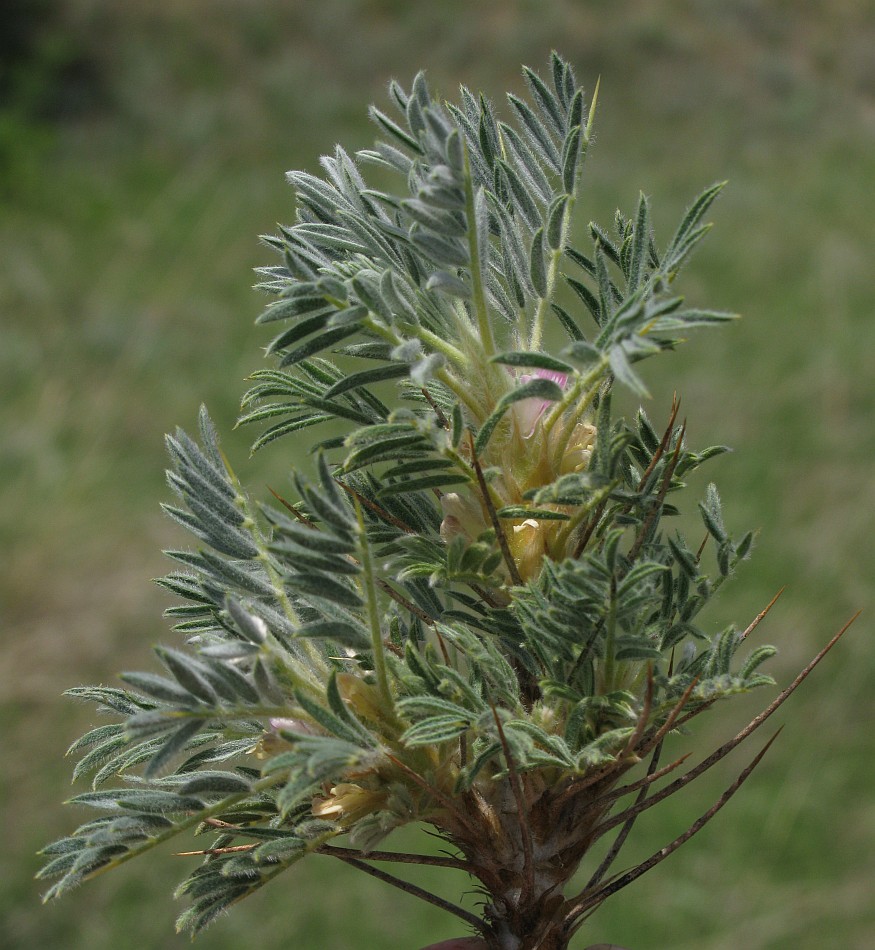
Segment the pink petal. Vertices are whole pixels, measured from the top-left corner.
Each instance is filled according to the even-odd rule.
[[[534,433],[538,422],[551,401],[534,398],[530,399],[524,399],[513,405],[512,410],[522,431],[525,438],[530,438]],[[564,388],[568,380],[568,374],[557,371],[542,369],[536,369],[533,374],[528,374],[518,377],[518,382],[524,384],[532,380],[540,378],[549,380]]]

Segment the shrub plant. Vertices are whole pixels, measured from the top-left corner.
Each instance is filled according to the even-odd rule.
[[[724,449],[689,447],[676,401],[658,426],[641,410],[630,420],[614,413],[614,385],[646,395],[638,364],[677,345],[692,327],[721,325],[731,314],[688,307],[675,289],[677,275],[710,226],[704,220],[722,185],[710,186],[693,201],[667,244],[657,241],[646,196],[607,228],[591,223],[580,241],[572,227],[595,112],[566,61],[553,54],[548,81],[526,69],[529,99],[508,96],[510,121],[500,121],[492,104],[463,88],[458,106],[434,99],[421,73],[409,91],[390,85],[395,117],[371,110],[384,140],[352,157],[341,149],[322,160],[323,177],[292,171],[296,222],[267,239],[279,262],[261,270],[261,288],[274,297],[258,321],[276,332],[267,349],[275,367],[257,372],[243,400],[243,424],[262,424],[254,445],[299,450],[300,434],[313,431],[314,477],[293,472],[294,496],[256,502],[237,480],[204,409],[196,439],[181,431],[168,438],[170,486],[180,499],[165,510],[195,536],[192,550],[168,552],[177,567],[160,582],[184,602],[168,610],[184,643],[155,649],[164,672],[125,673],[123,686],[70,689],[112,717],[74,743],[77,776],[91,775],[93,788],[71,800],[99,815],[44,850],[50,898],[190,830],[207,836],[178,892],[189,900],[178,926],[193,933],[305,857],[339,860],[448,910],[492,949],[564,949],[595,908],[686,842],[726,803],[762,758],[763,748],[713,806],[672,843],[622,874],[611,869],[637,817],[707,771],[763,724],[822,658],[826,649],[745,729],[695,765],[660,757],[667,739],[724,698],[775,682],[758,670],[775,649],[747,642],[760,619],[707,636],[699,614],[751,550],[753,535],[729,536],[714,485],[697,505],[703,527],[690,541],[672,525],[687,477]],[[484,895],[480,917],[384,869],[389,862],[461,868]],[[411,822],[430,827],[446,844],[442,855],[384,851],[384,838]],[[390,185],[367,184],[364,166]]]

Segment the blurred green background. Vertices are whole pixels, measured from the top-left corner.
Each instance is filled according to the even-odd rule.
[[[875,385],[875,7],[865,0],[442,0],[152,0],[5,0],[0,15],[0,621],[0,713],[3,846],[0,850],[0,943],[6,947],[158,950],[188,944],[173,934],[171,891],[186,859],[165,855],[127,865],[54,906],[39,907],[35,851],[82,818],[58,803],[71,792],[64,750],[96,717],[60,695],[64,688],[88,682],[114,683],[116,670],[151,667],[150,645],[175,638],[159,615],[167,602],[149,580],[167,568],[159,551],[182,540],[157,507],[166,496],[162,434],[178,424],[193,426],[200,401],[208,403],[241,477],[256,494],[288,486],[289,442],[248,460],[249,433],[230,431],[246,375],[263,364],[251,267],[272,261],[256,237],[293,218],[286,169],[312,169],[337,140],[353,151],[374,141],[365,113],[393,75],[406,85],[420,66],[448,98],[461,81],[498,99],[507,88],[521,92],[520,63],[543,67],[552,46],[571,59],[590,90],[601,75],[600,112],[579,215],[608,223],[615,206],[632,211],[640,188],[652,196],[664,243],[689,198],[714,179],[731,179],[712,216],[718,226],[685,275],[684,288],[693,303],[743,312],[731,329],[698,334],[685,348],[648,368],[653,419],[665,419],[673,390],[680,392],[693,446],[728,442],[737,452],[712,464],[733,530],[763,528],[755,556],[707,619],[714,632],[733,619],[743,627],[783,584],[789,587],[759,637],[782,648],[771,668],[782,685],[857,608],[870,606],[874,565]],[[875,836],[872,620],[866,613],[845,641],[776,718],[789,726],[746,788],[698,838],[600,910],[575,946],[606,940],[638,950],[765,950],[875,947]],[[299,865],[198,940],[202,950],[348,948],[411,949],[462,932],[453,919],[325,857]],[[653,852],[704,811],[745,762],[739,753],[643,821],[624,861]],[[695,727],[697,748],[729,735],[770,698],[763,692],[721,708]],[[435,887],[454,899],[469,882],[441,878]]]

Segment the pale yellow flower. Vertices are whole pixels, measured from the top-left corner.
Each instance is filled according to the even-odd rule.
[[[314,799],[311,809],[314,815],[338,822],[351,823],[370,813],[381,810],[385,806],[386,790],[373,791],[353,783],[343,782],[332,787],[327,797]]]

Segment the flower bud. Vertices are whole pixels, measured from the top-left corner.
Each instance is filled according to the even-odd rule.
[[[439,501],[445,516],[440,527],[440,536],[446,543],[461,533],[470,541],[474,541],[486,530],[487,524],[480,503],[470,496],[464,497],[454,492],[444,494]]]
[[[524,438],[529,439],[534,435],[538,423],[549,405],[551,401],[537,398],[522,399],[513,405],[511,409],[518,427]],[[567,383],[568,378],[567,374],[557,371],[538,369],[532,374],[519,376],[516,381],[520,384],[524,384],[536,379],[548,379],[564,389]]]
[[[275,717],[269,720],[270,728],[261,737],[255,747],[254,751],[257,758],[265,759],[289,748],[290,742],[281,735],[281,731],[293,732],[308,735],[316,734],[316,730],[311,724],[299,719]]]

